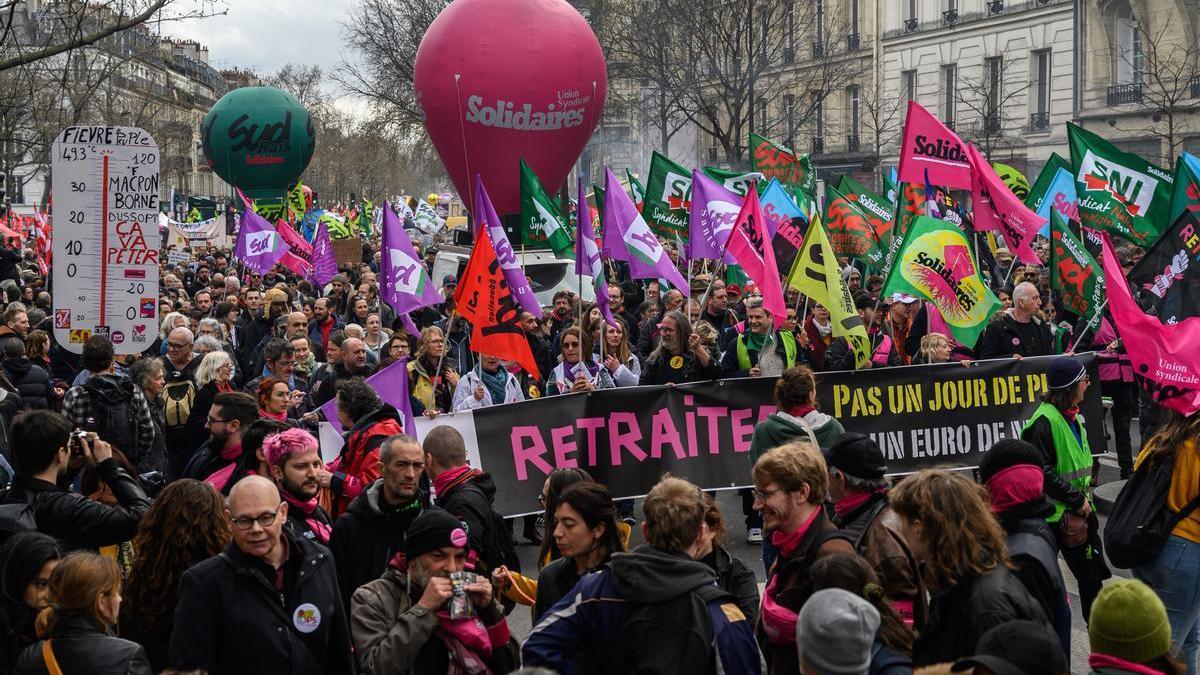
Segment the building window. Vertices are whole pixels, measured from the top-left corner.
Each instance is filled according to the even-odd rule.
[[[758,123],[761,133],[767,133],[768,119],[768,106],[766,98],[762,97],[758,97],[756,105],[758,109]]]
[[[848,32],[852,34],[859,34],[859,4],[858,0],[849,0],[849,6],[848,10],[849,18],[849,23]]]
[[[1109,20],[1110,42],[1113,59],[1113,67],[1116,84],[1139,84],[1143,83],[1144,67],[1143,37],[1138,20],[1133,14],[1130,4],[1127,1],[1113,4],[1107,11]]]
[[[901,101],[917,100],[917,70],[902,71],[901,87],[902,85],[901,96]]]
[[[1040,50],[1033,53],[1032,57],[1034,68],[1033,96],[1034,112],[1044,114],[1049,112],[1051,64],[1051,50]]]
[[[825,27],[824,22],[825,18],[824,5],[824,0],[815,0],[814,4],[815,10],[815,31],[814,48],[820,47],[823,48],[825,41]]]
[[[1003,57],[994,57],[985,59],[984,64],[986,91],[986,100],[984,120],[986,129],[990,131],[998,131],[1001,125],[1001,114],[1003,67]]]
[[[795,58],[795,11],[794,2],[788,0],[786,5],[784,21],[785,23],[786,42],[784,52],[784,59],[785,63],[792,63]]]
[[[913,20],[918,18],[918,0],[908,0],[907,5],[908,9],[907,18]]]
[[[795,144],[795,99],[794,95],[788,94],[783,97],[786,126],[786,145],[793,148]]]
[[[948,64],[941,67],[942,83],[942,116],[945,123],[952,128],[956,125],[956,64]]]
[[[852,85],[847,88],[846,93],[847,126],[849,135],[857,137],[859,135],[860,119],[860,87],[857,85]]]

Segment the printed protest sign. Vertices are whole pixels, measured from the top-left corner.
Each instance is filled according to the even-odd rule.
[[[157,144],[148,132],[136,127],[74,126],[63,129],[52,146],[52,186],[54,197],[53,277],[55,306],[55,338],[63,347],[77,354],[92,334],[107,334],[118,354],[141,353],[156,334],[160,244],[159,217],[159,158]]]

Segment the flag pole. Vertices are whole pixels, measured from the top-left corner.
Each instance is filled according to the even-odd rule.
[[[430,403],[435,412],[442,412],[437,410],[436,404],[437,400],[437,390],[442,381],[442,369],[446,355],[449,352],[448,339],[450,324],[456,314],[456,309],[452,309],[447,319],[445,332],[443,330],[444,347],[433,376],[433,397]]]
[[[1092,317],[1070,347],[1069,352],[1074,353],[1076,348],[1088,330],[1091,330],[1096,318],[1101,316],[1109,301],[1106,299]]]

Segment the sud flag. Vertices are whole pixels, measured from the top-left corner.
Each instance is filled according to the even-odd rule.
[[[382,240],[380,268],[381,298],[399,314],[406,314],[420,308],[438,304],[443,300],[417,255],[402,224],[389,203],[385,202],[383,210]]]
[[[1074,168],[1080,216],[1083,225],[1092,229],[1106,231],[1129,240],[1143,248],[1148,248],[1159,236],[1160,229],[1166,225],[1171,209],[1173,178],[1170,173],[1135,154],[1122,151],[1101,137],[1068,122],[1068,134]]]
[[[445,226],[445,222],[431,205],[423,199],[419,199],[416,210],[413,217],[414,225],[422,232],[426,234],[436,234]]]
[[[1184,211],[1176,221],[1145,254],[1142,259],[1129,273],[1129,282],[1139,293],[1144,306],[1152,307],[1161,323],[1174,324],[1186,318],[1200,315],[1200,211]]]
[[[580,276],[592,278],[595,292],[596,303],[607,323],[613,326],[617,324],[611,313],[607,284],[600,252],[590,218],[580,218],[575,245],[575,273]],[[577,192],[580,204],[587,205],[582,174],[578,179]]]
[[[522,308],[510,287],[491,238],[492,227],[480,227],[477,231],[475,244],[471,256],[461,277],[454,297],[457,310],[472,324],[471,351],[514,362],[536,379],[541,376],[519,320]],[[483,185],[477,177],[476,203],[479,203]]]
[[[791,188],[802,190],[809,194],[816,193],[816,175],[811,158],[808,154],[799,155],[790,149],[775,143],[767,138],[751,133],[749,137],[749,147],[751,162],[755,171],[761,173],[764,181],[774,179]]]
[[[866,330],[847,286],[843,283],[837,259],[818,216],[813,219],[804,238],[804,243],[788,275],[787,284],[824,306],[830,313],[833,336],[846,338],[855,354],[857,368],[865,368],[870,360],[870,346]]]
[[[973,166],[972,199],[974,203],[974,221],[977,229],[999,231],[1015,258],[1026,264],[1042,264],[1030,245],[1046,221],[1032,211],[1009,189],[982,155],[973,145],[968,145],[968,152]]]
[[[900,158],[899,177],[901,181],[918,184],[925,178],[926,171],[933,184],[954,188],[970,189],[972,172],[966,144],[951,130],[931,113],[914,101],[909,100]]]
[[[692,204],[689,216],[689,230],[685,247],[685,256],[687,260],[720,258],[725,248],[726,242],[742,207],[743,199],[721,185],[714,179],[699,171],[692,170]],[[732,255],[725,253],[725,263],[734,263]]]
[[[974,346],[990,319],[1001,304],[981,277],[967,237],[963,230],[951,223],[919,215],[913,220],[903,238],[903,242],[882,290],[882,294],[905,293],[928,300],[939,310],[956,340],[967,346]]]
[[[1142,390],[1157,404],[1188,416],[1200,410],[1200,349],[1195,348],[1200,342],[1200,317],[1189,317],[1174,325],[1166,325],[1142,311],[1133,298],[1120,266],[1115,256],[1109,236],[1103,233],[1102,261],[1108,283],[1109,309],[1134,369],[1134,375]]]
[[[751,184],[734,226],[729,235],[728,250],[738,264],[763,294],[763,307],[772,313],[777,327],[786,319],[786,306],[780,282],[780,277],[755,186]]]
[[[311,276],[320,289],[327,285],[337,273],[337,264],[326,221],[317,221],[315,236],[313,240],[312,255],[312,267]]]
[[[1104,276],[1099,264],[1086,247],[1072,232],[1065,217],[1055,210],[1051,214],[1051,245],[1050,288],[1060,293],[1064,309],[1086,320],[1089,326],[1099,325],[1100,315],[1104,306],[1105,285]]]
[[[271,269],[291,249],[282,237],[268,221],[253,210],[251,201],[238,188],[237,193],[245,206],[234,250],[234,256],[243,262],[246,266],[260,274],[267,274]]]
[[[668,240],[673,240],[676,236],[687,238],[688,214],[691,197],[691,172],[682,166],[656,151],[653,151],[643,204],[640,210],[648,225],[654,233]],[[604,199],[597,194],[597,205],[603,203]],[[606,193],[611,187],[606,184],[604,189]]]
[[[519,162],[520,176],[520,229],[523,245],[547,246],[553,250],[557,258],[569,260],[572,256],[572,243],[573,237],[568,223],[545,190],[540,180],[521,158]]]
[[[672,262],[661,244],[618,181],[610,169],[606,168],[606,182],[604,190],[603,227],[603,251],[612,258],[628,262],[631,278],[652,279],[663,279],[686,296],[690,294],[688,283]]]
[[[759,172],[729,171],[714,167],[704,167],[703,173],[717,182],[732,193],[744,198],[748,193],[751,186],[759,186],[764,176]]]
[[[635,203],[635,205],[640,212],[643,206],[645,198],[645,188],[634,176],[627,168],[626,174],[629,185],[631,196]]]

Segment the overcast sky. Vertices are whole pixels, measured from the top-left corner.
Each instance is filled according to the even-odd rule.
[[[340,23],[355,0],[225,0],[222,4],[228,12],[222,16],[160,23],[162,33],[171,36],[192,39],[208,47],[210,63],[218,69],[238,67],[251,69],[261,74],[267,74],[290,62],[307,65],[319,65],[327,72],[333,71],[344,58],[353,58],[353,54],[344,53]]]

